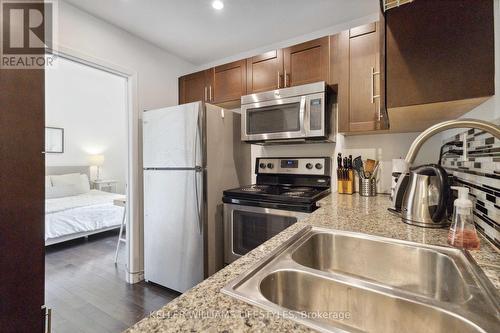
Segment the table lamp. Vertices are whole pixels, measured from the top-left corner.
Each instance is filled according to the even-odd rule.
[[[104,162],[104,155],[90,155],[89,158],[90,166],[96,166],[97,170],[97,176],[96,180],[100,180],[100,169]]]

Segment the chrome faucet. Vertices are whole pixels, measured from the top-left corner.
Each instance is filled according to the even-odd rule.
[[[489,122],[480,120],[472,119],[458,119],[456,120],[452,120],[439,123],[430,127],[419,135],[413,142],[406,156],[405,161],[408,167],[414,162],[417,155],[424,142],[434,135],[438,133],[449,129],[458,128],[469,128],[480,129],[485,131],[491,134],[498,139],[500,139],[500,130],[499,126]]]

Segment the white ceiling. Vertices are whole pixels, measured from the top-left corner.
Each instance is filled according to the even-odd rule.
[[[65,0],[90,13],[124,29],[196,65],[205,64],[250,50],[257,49],[299,36],[357,19],[372,14],[378,10],[378,0],[223,0],[225,5],[224,10],[216,11],[211,6],[212,0]]]

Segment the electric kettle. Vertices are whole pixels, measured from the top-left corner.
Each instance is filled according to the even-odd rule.
[[[447,212],[448,204],[451,195],[447,172],[440,166],[436,164],[427,164],[411,169],[410,174],[403,174],[399,177],[406,177],[398,182],[393,201],[395,207],[390,211],[395,211],[400,214],[403,222],[413,225],[432,228],[438,228],[448,226]]]

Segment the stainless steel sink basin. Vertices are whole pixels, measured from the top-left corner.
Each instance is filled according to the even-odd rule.
[[[500,332],[499,296],[496,290],[466,252],[454,249],[420,244],[354,233],[307,227],[236,279],[223,288],[222,292],[322,331],[335,332]]]
[[[353,237],[339,234],[327,233],[318,233],[313,235],[302,244],[292,255],[292,259],[304,266],[323,271],[344,273],[379,282],[389,286],[418,293],[444,301],[457,302],[464,302],[470,297],[470,293],[462,275],[454,260],[449,256],[431,249],[417,247],[405,244],[369,239],[365,237]]]
[[[370,332],[425,332],[429,333],[438,332],[481,332],[479,328],[469,322],[444,311],[400,298],[396,298],[362,288],[356,288],[349,284],[303,272],[297,271],[281,270],[267,275],[260,284],[261,293],[269,301],[282,307],[299,312],[318,313],[319,320],[346,330]],[[328,315],[319,316],[324,313]],[[346,318],[347,313],[351,314]]]

